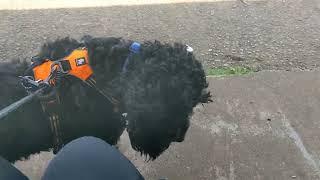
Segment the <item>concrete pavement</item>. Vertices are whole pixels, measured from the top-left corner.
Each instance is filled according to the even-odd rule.
[[[314,72],[262,72],[241,77],[209,78],[211,91],[214,96],[214,102],[204,106],[200,105],[196,107],[191,122],[191,126],[183,143],[174,144],[161,156],[153,162],[147,162],[130,148],[129,141],[125,134],[121,139],[120,149],[139,169],[146,179],[168,178],[170,180],[186,180],[205,179],[228,180],[284,180],[288,179],[311,180],[320,179],[320,123],[319,119],[320,115],[320,71]],[[36,160],[32,159],[33,167],[20,162],[16,164],[28,174],[35,177],[32,173],[32,168],[38,169],[36,161],[51,156],[46,153],[45,157],[36,156]]]

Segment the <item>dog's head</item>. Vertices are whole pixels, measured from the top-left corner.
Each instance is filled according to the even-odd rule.
[[[205,74],[200,62],[197,61],[194,56],[186,51],[186,47],[181,44],[172,45],[157,42],[153,43],[147,43],[143,44],[141,54],[134,59],[135,64],[131,65],[131,70],[126,78],[127,84],[125,88],[124,97],[125,108],[128,113],[128,126],[127,130],[131,141],[132,147],[144,154],[149,155],[151,159],[154,159],[167,149],[172,142],[179,142],[183,141],[189,126],[189,118],[192,113],[193,107],[202,102],[207,102],[210,98],[210,94],[206,92],[207,85]]]

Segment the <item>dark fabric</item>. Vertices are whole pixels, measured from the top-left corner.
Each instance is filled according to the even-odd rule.
[[[28,178],[24,175],[9,162],[8,161],[4,159],[0,156],[0,180],[28,180]]]
[[[106,143],[102,140],[97,138],[91,137],[82,137],[71,142],[61,149],[55,157],[49,164],[41,180],[57,180],[55,179],[64,180],[64,179],[71,180],[138,180],[142,180],[144,179],[134,165],[115,148]]]

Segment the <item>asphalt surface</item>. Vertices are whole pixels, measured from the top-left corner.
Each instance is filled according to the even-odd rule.
[[[119,6],[95,8],[53,9],[10,11],[0,10],[0,60],[5,61],[15,58],[29,58],[35,55],[39,48],[44,42],[61,37],[70,36],[78,39],[86,34],[97,36],[115,36],[133,39],[139,41],[156,39],[165,42],[183,42],[190,45],[195,49],[195,53],[207,68],[219,66],[239,65],[250,66],[257,70],[274,70],[313,69],[319,66],[320,48],[320,6],[317,0],[272,0],[252,2],[245,4],[240,1],[226,2],[183,3],[173,4],[125,6]]]

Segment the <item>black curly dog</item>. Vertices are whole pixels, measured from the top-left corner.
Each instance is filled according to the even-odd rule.
[[[75,49],[84,46],[88,49],[90,62],[99,87],[108,87],[114,96],[120,103],[119,110],[115,111],[114,106],[101,95],[78,79],[70,76],[64,77],[62,85],[58,89],[61,97],[63,113],[63,120],[61,124],[63,134],[62,139],[64,144],[83,136],[93,136],[98,137],[113,145],[117,142],[125,128],[128,133],[133,149],[152,159],[157,157],[168,148],[171,142],[182,142],[189,125],[189,118],[195,106],[199,103],[207,103],[210,99],[210,95],[206,90],[208,85],[204,71],[200,62],[196,60],[192,53],[187,53],[185,45],[177,43],[173,44],[163,44],[157,41],[153,42],[145,42],[141,44],[141,52],[132,56],[129,62],[127,72],[122,71],[123,66],[130,52],[129,47],[133,42],[119,38],[94,38],[86,35],[80,42],[70,38],[65,38],[44,44],[41,49],[38,58],[55,60],[65,57]],[[41,151],[47,151],[52,148],[53,140],[48,119],[42,110],[38,98],[36,98],[0,121],[0,155],[12,162]],[[28,63],[19,60],[0,64],[0,109],[27,95],[18,78],[28,67]],[[126,119],[122,118],[122,113],[127,113]]]

